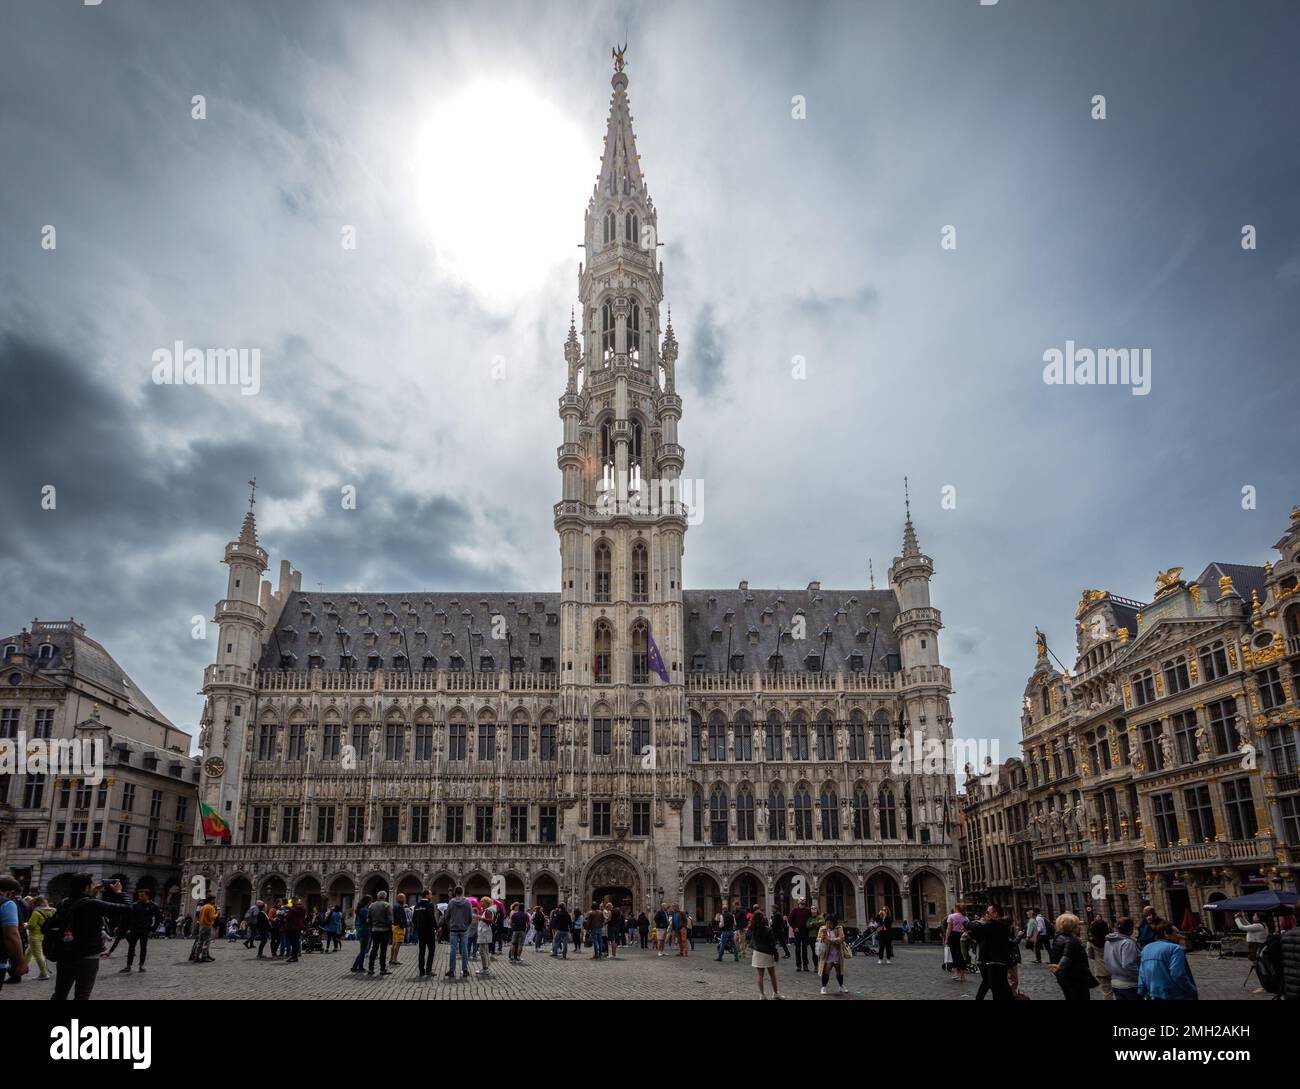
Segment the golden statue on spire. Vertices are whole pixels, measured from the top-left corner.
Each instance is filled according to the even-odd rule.
[[[615,72],[622,72],[625,64],[624,56],[627,46],[626,42],[622,47],[614,47],[612,50]]]

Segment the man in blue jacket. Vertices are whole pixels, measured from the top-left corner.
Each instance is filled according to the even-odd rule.
[[[1184,950],[1177,940],[1178,932],[1172,923],[1164,922],[1157,926],[1155,939],[1142,949],[1139,971],[1138,992],[1140,998],[1159,1000],[1194,1000],[1199,997]]]

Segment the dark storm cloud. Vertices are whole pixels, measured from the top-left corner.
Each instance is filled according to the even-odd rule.
[[[701,309],[693,326],[690,341],[692,348],[689,367],[685,371],[686,383],[707,398],[724,382],[725,356],[722,332],[716,322],[712,304],[705,304]]]

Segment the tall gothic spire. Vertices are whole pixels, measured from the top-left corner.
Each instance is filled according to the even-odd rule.
[[[255,477],[249,482],[250,490],[249,507],[244,519],[239,537],[239,543],[257,547],[257,536],[254,512],[256,482]]]
[[[921,555],[919,545],[910,514],[910,497],[907,478],[905,475],[905,509],[906,513],[902,557],[909,558]]]
[[[622,196],[642,193],[644,187],[630,113],[630,105],[627,94],[628,78],[624,70],[624,48],[614,50],[615,71],[611,79],[612,93],[600,174],[596,186],[595,195]]]

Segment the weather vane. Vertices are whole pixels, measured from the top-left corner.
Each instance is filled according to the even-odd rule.
[[[255,503],[256,478],[254,476],[251,480],[247,482],[250,488],[250,511],[251,511]]]
[[[612,48],[612,55],[616,72],[622,72],[625,65],[624,56],[627,46],[626,41],[623,46]]]

